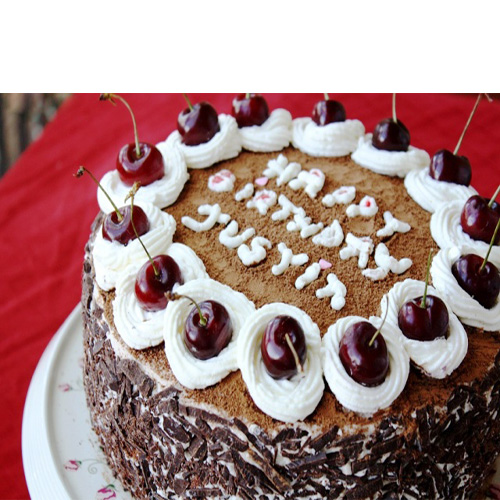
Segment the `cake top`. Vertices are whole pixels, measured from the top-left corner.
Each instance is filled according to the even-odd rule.
[[[275,110],[263,124],[238,130],[233,118],[219,116],[219,130],[205,143],[195,146],[183,144],[179,133],[174,131],[160,148],[165,159],[165,177],[170,178],[169,189],[180,193],[176,201],[169,203],[166,211],[175,221],[174,245],[163,238],[166,253],[174,252],[180,263],[181,272],[191,273],[184,286],[209,277],[246,297],[253,304],[248,313],[252,321],[263,321],[271,303],[273,317],[294,307],[309,335],[316,327],[317,333],[307,340],[309,351],[304,367],[315,396],[298,415],[292,411],[283,415],[256,390],[265,380],[272,394],[291,393],[308,379],[303,375],[276,382],[265,373],[257,372],[260,339],[250,338],[253,334],[261,335],[267,324],[256,323],[240,327],[246,344],[235,337],[236,362],[230,353],[227,373],[239,367],[254,401],[263,411],[278,420],[291,421],[305,418],[316,409],[311,418],[318,425],[339,417],[339,404],[328,391],[323,394],[322,371],[314,371],[326,362],[320,351],[321,337],[342,318],[353,316],[377,323],[382,298],[394,284],[410,278],[421,282],[425,273],[425,262],[429,248],[435,247],[429,231],[429,214],[410,199],[400,179],[408,171],[424,170],[429,156],[421,150],[383,151],[371,146],[358,123],[350,121],[319,126],[310,120],[294,120],[283,110]],[[407,385],[410,346],[403,346],[393,319],[397,333],[383,332],[389,343],[392,366],[387,379],[396,379],[394,397],[382,407],[398,404],[398,397],[406,384],[408,395],[401,403],[430,402],[445,396],[448,391],[411,374]],[[239,372],[216,382],[209,377],[211,387],[189,393],[191,397],[229,409],[240,404],[250,413],[261,413],[250,407]],[[132,343],[132,348],[155,346],[165,340],[165,349],[171,367],[176,367],[173,351],[189,361],[189,354],[183,347],[175,348],[165,331],[165,325],[172,325],[173,303],[153,319],[146,315],[147,322],[155,323],[155,333],[143,332]],[[285,149],[282,153],[239,153],[242,143],[247,149],[284,147],[286,137],[304,150],[322,155],[321,144],[329,144],[326,127],[331,128],[337,153],[348,154],[340,148],[351,141],[347,149],[365,150],[359,163],[372,162],[373,168],[358,165],[346,155],[332,159],[332,148],[326,148],[328,156],[313,157],[296,149]],[[120,337],[127,340],[127,323],[117,311],[129,310],[131,289],[121,275],[117,277],[114,319]],[[172,380],[169,365],[158,349],[151,349],[144,353],[133,354],[147,363],[160,379]],[[489,365],[499,349],[492,334],[483,364],[474,364],[476,370],[463,371],[463,363],[452,375],[468,382]],[[467,335],[458,321],[452,320],[454,334],[434,343],[434,347],[458,338],[454,355],[461,361],[467,349]],[[446,360],[431,368],[428,351],[417,364],[432,377],[447,376]],[[382,406],[356,406],[349,396],[343,405],[360,413],[374,414]],[[104,183],[116,197],[123,188],[112,172]],[[139,190],[145,197],[156,189],[159,180]],[[194,382],[181,380],[187,387],[198,388],[199,373]],[[182,166],[183,160],[191,167],[188,182]],[[210,366],[207,362],[188,362],[189,367]],[[127,274],[133,278],[138,268],[129,265]],[[375,394],[378,389],[364,387],[365,394]],[[331,390],[341,399],[332,382],[327,378]],[[251,421],[268,419],[251,414]],[[404,367],[403,371],[396,370],[396,364]],[[386,171],[379,165],[390,165]],[[328,351],[324,340],[322,350]],[[175,331],[171,338],[178,341]],[[271,142],[262,140],[275,137]]]

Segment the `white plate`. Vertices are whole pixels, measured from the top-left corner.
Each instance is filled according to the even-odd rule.
[[[78,305],[60,328],[47,347],[40,360],[33,376],[28,392],[24,410],[22,430],[22,450],[24,470],[31,500],[109,500],[113,499],[132,500],[131,494],[125,492],[108,467],[97,438],[90,425],[90,418],[86,403],[82,375],[83,344],[82,340],[83,330],[80,305]],[[500,483],[500,458],[496,464],[496,473],[492,483]]]
[[[24,410],[22,430],[22,450],[24,470],[29,491],[32,500],[70,500],[113,499],[132,500],[131,496],[114,477],[99,446],[97,437],[91,428],[89,412],[87,408],[83,386],[83,374],[82,367],[83,353],[81,309],[79,304],[60,328],[47,347],[38,364],[29,388]]]

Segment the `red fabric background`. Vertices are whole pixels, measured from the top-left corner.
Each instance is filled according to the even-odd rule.
[[[131,121],[125,108],[98,101],[98,95],[73,95],[62,107],[55,118],[0,182],[1,220],[0,255],[0,352],[2,383],[0,419],[0,498],[29,498],[22,467],[21,446],[22,412],[29,383],[38,361],[53,334],[79,301],[83,248],[89,235],[90,225],[98,210],[95,186],[88,177],[77,180],[72,175],[82,163],[99,177],[113,167],[118,149],[125,143],[133,141]],[[475,96],[439,94],[399,94],[397,104],[398,116],[408,127],[412,135],[412,144],[425,149],[431,154],[443,147],[453,150],[474,103]],[[484,196],[491,196],[500,181],[500,103],[482,101],[460,151],[470,159],[473,169],[473,185]],[[125,96],[135,111],[141,140],[155,143],[163,140],[175,128],[177,115],[185,105],[182,94],[145,95],[136,94]],[[391,116],[391,94],[343,94],[332,96],[344,103],[349,118],[360,118],[369,132],[380,119]],[[321,94],[265,94],[271,109],[282,107],[289,109],[295,117],[309,115],[315,102],[321,98]],[[233,94],[190,94],[192,101],[209,100],[219,112],[229,112]]]

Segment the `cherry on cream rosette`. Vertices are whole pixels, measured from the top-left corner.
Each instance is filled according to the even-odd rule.
[[[371,416],[377,411],[388,407],[396,400],[403,390],[408,379],[410,364],[408,355],[399,342],[398,333],[394,326],[386,322],[382,326],[379,334],[385,341],[388,357],[389,367],[384,379],[380,384],[371,386],[362,384],[354,380],[343,365],[340,355],[340,345],[345,332],[351,327],[361,322],[367,322],[364,318],[357,316],[350,316],[340,319],[330,327],[322,340],[322,362],[324,374],[330,389],[340,403],[347,409],[363,415]],[[377,317],[370,317],[369,322],[376,328],[380,328],[383,319]]]
[[[144,251],[138,238],[129,241],[127,246],[115,241],[109,241],[103,237],[102,230],[97,230],[92,252],[97,283],[102,290],[108,291],[114,288],[121,273],[128,267],[132,265],[137,265],[144,259]],[[152,254],[157,255],[166,252],[172,242],[176,227],[175,219],[167,213],[162,211],[157,207],[149,203],[142,202],[134,205],[143,209],[149,221],[149,230],[141,236],[142,241]]]
[[[275,109],[270,114],[268,118],[260,125],[245,126],[239,128],[240,139],[243,149],[255,152],[273,152],[282,150],[290,144],[292,133],[292,117],[290,112],[284,109]]]
[[[365,128],[361,121],[354,119],[329,123],[325,125],[317,125],[310,116],[293,119],[293,130],[292,143],[294,147],[307,154],[317,157],[339,157],[347,155],[351,153],[356,149],[359,140],[365,133]]]
[[[440,181],[432,178],[429,173],[429,167],[410,171],[406,176],[404,180],[404,184],[408,193],[414,201],[418,204],[425,210],[433,214],[441,204],[457,200],[465,203],[470,196],[477,194],[476,190],[471,186],[467,186],[451,182]]]
[[[383,175],[396,176],[403,178],[412,170],[421,169],[430,165],[430,157],[428,153],[423,150],[410,145],[407,151],[390,151],[375,148],[372,143],[372,134],[369,133],[359,139],[357,148],[350,157],[358,164],[372,171]]]
[[[165,352],[170,366],[174,375],[181,384],[190,389],[202,389],[218,383],[230,373],[238,368],[237,354],[239,334],[246,319],[254,313],[255,309],[254,304],[243,294],[234,290],[227,286],[211,279],[207,278],[190,281],[176,289],[177,298],[168,303],[164,320],[164,330]],[[229,328],[228,343],[216,354],[217,349],[201,359],[200,355],[196,355],[187,343],[186,336],[187,321],[190,314],[199,314],[196,306],[191,299],[197,303],[203,313],[203,301],[215,301],[226,309],[227,315],[224,325],[217,324],[204,326],[213,330],[205,331],[202,327],[198,328],[202,335],[218,336],[223,328]],[[196,320],[196,326],[200,321]]]
[[[265,413],[275,419],[284,422],[294,422],[304,419],[313,412],[321,399],[324,391],[324,386],[320,355],[321,351],[321,339],[318,327],[305,312],[294,306],[282,303],[271,303],[264,306],[248,317],[240,333],[238,344],[238,362],[244,381],[255,404]],[[267,328],[272,321],[280,317],[291,318],[291,321],[298,325],[303,332],[305,343],[304,359],[301,363],[302,369],[289,378],[276,378],[269,373],[264,363],[261,344]]]
[[[182,137],[177,130],[172,132],[168,137],[166,141],[166,146],[179,148],[183,154],[188,168],[193,169],[202,169],[207,168],[221,161],[237,157],[241,150],[241,139],[236,121],[232,116],[224,114],[218,114],[219,130],[209,141],[195,145],[187,145],[182,142]]]
[[[468,345],[468,339],[466,331],[455,314],[436,289],[428,285],[428,297],[433,296],[443,300],[449,319],[448,328],[445,335],[438,337],[433,340],[418,340],[409,338],[402,332],[398,319],[401,308],[408,302],[423,296],[425,288],[424,282],[411,279],[407,279],[402,282],[396,283],[381,302],[382,316],[388,313],[386,322],[395,326],[399,336],[399,340],[406,350],[410,358],[424,373],[433,378],[442,379],[448,376],[461,364],[467,353]]]
[[[440,250],[434,258],[430,270],[433,284],[438,291],[445,299],[453,311],[464,324],[489,331],[496,331],[500,330],[500,301],[497,296],[496,302],[491,308],[487,308],[460,286],[452,271],[453,265],[461,258],[468,255],[478,255],[483,260],[487,252],[484,250],[479,250],[466,246],[452,247]]]
[[[434,240],[441,249],[448,248],[454,246],[467,246],[474,250],[475,253],[487,252],[489,245],[488,243],[474,239],[464,232],[461,225],[461,214],[465,202],[457,200],[440,206],[431,217],[430,224],[430,228],[431,234]],[[489,260],[494,263],[497,267],[500,267],[500,245],[494,245],[491,250]]]
[[[164,161],[165,173],[163,177],[147,185],[142,186],[137,192],[135,196],[135,203],[140,204],[144,202],[151,203],[160,208],[164,208],[173,204],[177,199],[189,177],[184,156],[180,148],[163,142],[156,146],[161,153]],[[106,173],[102,178],[100,182],[103,188],[109,195],[117,206],[122,206],[123,202],[130,191],[131,186],[127,186],[122,182],[116,169]],[[97,197],[99,206],[104,213],[108,213],[112,211],[113,207],[107,198],[102,189],[98,189]]]
[[[163,336],[165,309],[154,311],[149,311],[142,307],[135,293],[135,285],[139,266],[132,265],[120,275],[116,285],[115,299],[113,301],[113,310],[115,326],[119,335],[128,346],[134,349],[144,349],[158,345],[163,341]],[[183,283],[208,277],[203,262],[190,247],[179,243],[172,243],[165,254],[173,259],[180,271],[181,281]],[[148,259],[143,255],[143,259],[139,261],[139,265],[144,264]],[[178,285],[176,284],[171,291],[175,292]]]

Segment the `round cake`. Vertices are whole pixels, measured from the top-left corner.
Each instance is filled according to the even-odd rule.
[[[141,239],[152,255],[169,255],[181,272],[160,310],[144,310],[134,292],[137,275],[148,259],[137,238],[125,245],[102,238],[104,215],[112,210],[106,197],[98,194],[101,208],[86,249],[82,293],[85,356],[84,381],[91,420],[112,470],[135,498],[461,498],[474,496],[486,482],[500,449],[500,343],[497,304],[488,309],[491,321],[478,312],[472,325],[453,305],[441,252],[461,251],[457,241],[440,249],[431,232],[431,213],[420,206],[402,178],[429,167],[428,154],[410,146],[406,152],[372,151],[371,137],[357,119],[320,125],[308,118],[292,120],[287,110],[275,110],[259,125],[239,127],[236,118],[220,114],[218,132],[204,144],[186,145],[177,130],[157,146],[164,160],[164,177],[137,189],[133,207],[142,207],[151,224]],[[368,321],[387,347],[388,371],[377,385],[353,380],[338,349],[348,327]],[[432,340],[409,340],[401,331],[397,313],[405,301],[424,294],[426,265],[431,248],[434,254],[428,293],[442,298],[450,317],[445,336]],[[216,301],[226,307],[232,326],[232,338],[207,360],[194,355],[186,340],[185,326],[195,301]],[[273,376],[263,357],[270,320],[290,316],[304,331],[305,355],[296,356],[293,375]],[[100,183],[120,207],[129,189],[112,170]]]

